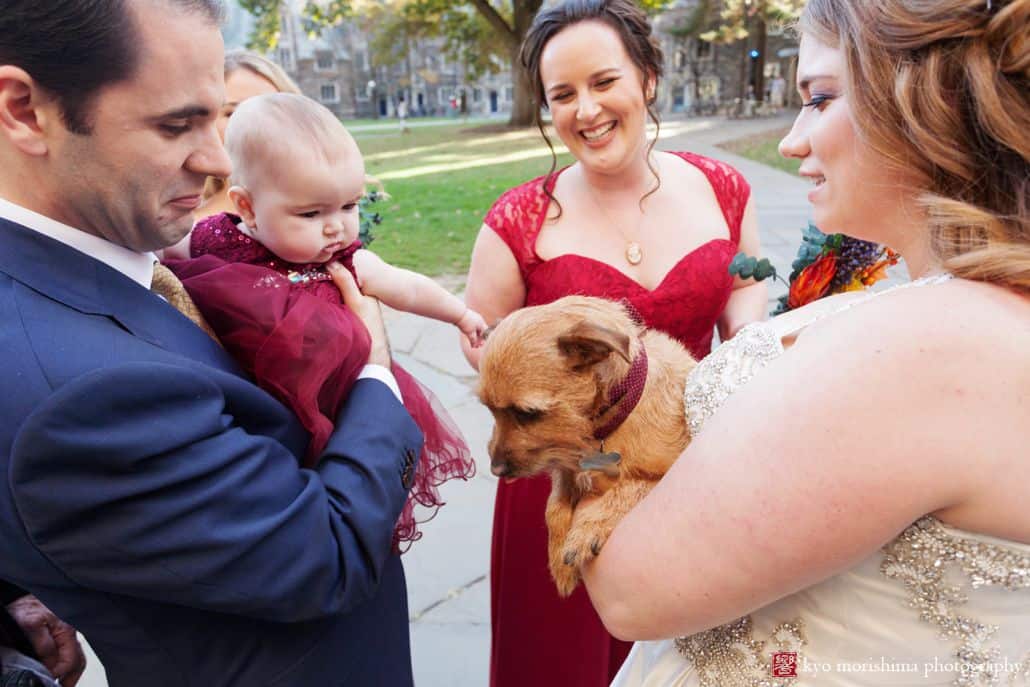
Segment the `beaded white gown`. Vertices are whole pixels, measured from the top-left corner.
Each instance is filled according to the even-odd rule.
[[[730,624],[679,639],[636,643],[613,683],[613,687],[805,687],[812,685],[835,687],[914,685],[1030,686],[1030,545],[957,530],[927,515],[862,563],[821,583],[780,600]],[[736,337],[715,350],[691,372],[686,389],[687,413],[693,435],[702,430],[705,420],[734,392],[771,360],[783,352],[782,339],[823,316],[834,314],[884,292],[856,300],[785,328],[780,318],[744,327]],[[910,282],[900,288],[940,282],[948,275]]]

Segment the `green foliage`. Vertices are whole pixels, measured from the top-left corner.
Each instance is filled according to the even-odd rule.
[[[498,40],[494,30],[482,14],[467,6],[453,6],[444,13],[440,26],[442,34],[446,39],[445,50],[449,58],[463,64],[469,79],[475,80],[486,74],[496,73],[507,58],[503,42]]]
[[[762,281],[768,277],[778,278],[777,271],[767,258],[758,259],[741,252],[734,257],[729,266],[729,273],[734,276],[738,276],[742,279],[748,279],[752,278],[756,281]]]
[[[345,19],[352,15],[350,2],[346,0],[308,0],[304,9],[304,16],[310,24],[310,30],[317,32],[321,29],[332,26],[338,25]]]
[[[802,230],[802,242],[799,247],[794,261],[792,265],[792,272],[789,279],[793,281],[804,268],[811,264],[829,250],[834,250],[839,247],[839,240],[842,236],[837,234],[830,237],[819,230],[813,223],[809,222],[807,227]],[[836,240],[838,245],[833,245]]]
[[[669,34],[681,40],[699,36],[710,21],[714,7],[714,0],[699,0],[694,9],[677,25],[667,30]]]
[[[285,0],[238,0],[240,7],[255,17],[255,25],[248,38],[247,47],[260,52],[266,52],[278,45],[280,34],[279,12]],[[350,0],[308,0],[304,8],[304,25],[307,32],[313,36],[329,27],[337,25],[352,14]]]
[[[761,22],[770,25],[790,23],[798,18],[806,0],[723,0],[719,24],[716,29],[701,34],[701,40],[722,43],[729,43],[747,38],[750,34],[753,22]]]
[[[372,205],[376,204],[385,197],[384,194],[376,190],[372,190],[359,201],[359,216],[360,220],[359,229],[359,238],[362,244],[366,248],[374,241],[375,237],[372,233],[372,227],[380,225],[382,221],[382,217],[379,213],[372,209]]]
[[[469,5],[451,0],[375,0],[362,6],[360,16],[366,30],[373,38],[370,42],[372,62],[378,65],[394,65],[406,59],[411,43],[427,38],[440,37],[444,39],[444,49],[447,59],[462,63],[469,79],[476,79],[484,74],[498,71],[506,55],[503,42],[497,40],[496,32],[481,14]]]
[[[238,0],[240,7],[255,18],[255,24],[248,39],[247,48],[263,52],[275,47],[278,43],[280,32],[279,11],[281,0]]]
[[[672,4],[673,0],[637,0],[638,4],[642,7],[647,14],[652,17],[660,13],[666,9]],[[702,0],[703,5],[705,0]]]

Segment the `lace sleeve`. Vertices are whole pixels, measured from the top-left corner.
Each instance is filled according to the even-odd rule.
[[[739,246],[742,218],[750,196],[750,186],[742,174],[730,165],[722,161],[686,152],[675,153],[701,170],[706,176],[717,198],[730,231],[730,239]]]
[[[550,201],[544,190],[544,176],[505,191],[486,214],[484,221],[508,246],[516,260],[523,282],[527,281],[528,271],[541,261],[535,251],[535,243],[543,222]]]

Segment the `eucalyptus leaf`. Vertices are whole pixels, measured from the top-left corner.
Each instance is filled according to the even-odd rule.
[[[754,277],[758,282],[770,277],[776,277],[776,268],[770,263],[768,259],[764,258],[758,262],[755,271]]]
[[[757,259],[752,256],[748,256],[748,257],[739,268],[738,274],[743,279],[748,279],[753,276],[757,267]]]
[[[729,266],[729,270],[730,274],[738,274],[743,265],[746,263],[749,256],[745,253],[741,252],[734,256]]]

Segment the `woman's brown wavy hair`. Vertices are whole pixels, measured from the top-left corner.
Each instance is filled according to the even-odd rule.
[[[847,70],[847,90],[858,132],[884,159],[913,178],[928,216],[931,246],[943,267],[957,277],[995,283],[1030,295],[1030,18],[1030,0],[809,0],[799,24],[801,32],[843,51]]]

